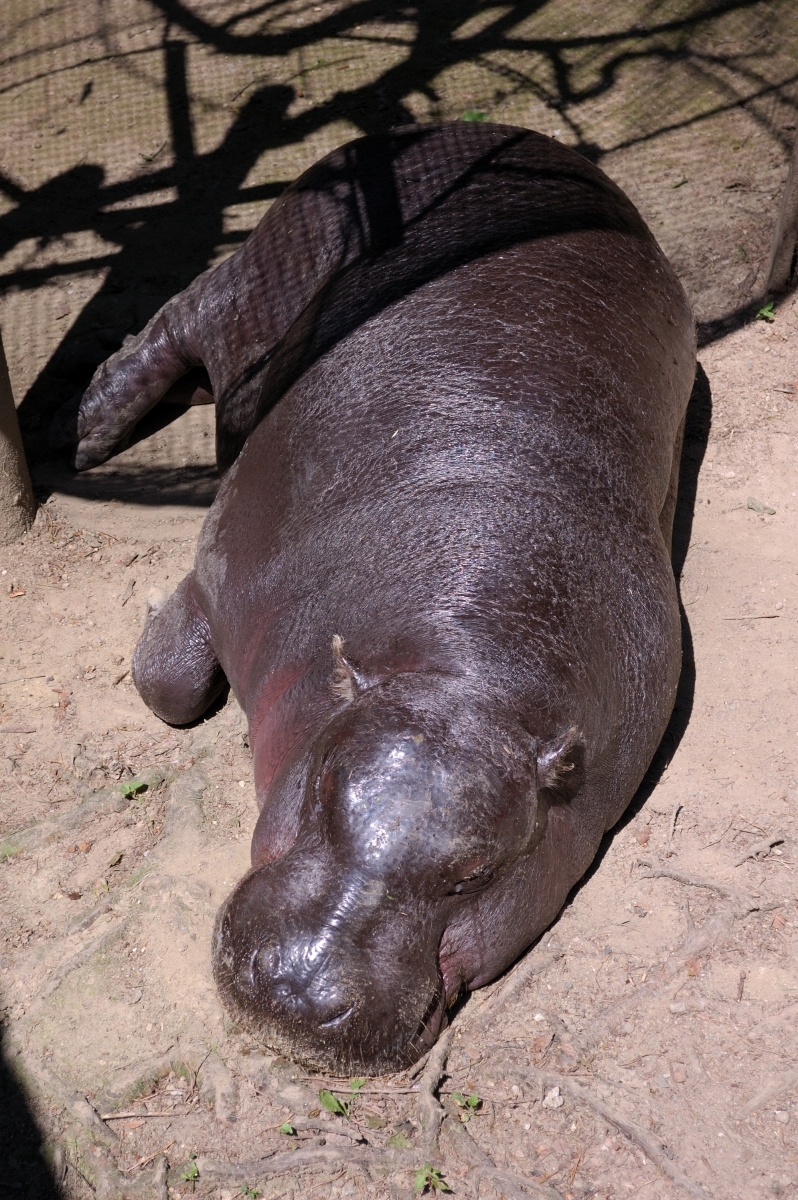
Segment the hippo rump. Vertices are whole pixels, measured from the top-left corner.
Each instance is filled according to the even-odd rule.
[[[134,681],[148,707],[170,724],[195,721],[228,682],[248,718],[259,809],[249,871],[221,908],[212,945],[215,976],[227,1008],[267,1044],[310,1065],[345,1073],[397,1069],[432,1045],[458,995],[489,983],[523,953],[555,916],[636,791],[668,722],[680,673],[680,624],[670,547],[684,416],[695,372],[694,324],[681,285],[633,205],[597,167],[555,141],[516,127],[456,123],[410,127],[352,142],[315,165],[281,196],[238,252],[169,302],[141,333],[98,370],[76,413],[61,415],[55,437],[76,442],[79,468],[104,460],[177,381],[217,405],[217,458],[224,479],[200,535],[195,567],[165,603],[152,605],[133,662]]]

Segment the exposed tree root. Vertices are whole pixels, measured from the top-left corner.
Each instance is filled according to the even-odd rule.
[[[747,1115],[789,1090],[798,1084],[798,1068],[770,1081],[745,1107],[743,1111]]]
[[[487,1179],[499,1193],[511,1200],[527,1200],[532,1197],[536,1200],[561,1200],[560,1194],[552,1188],[528,1178],[496,1166],[492,1160],[475,1142],[459,1119],[459,1115],[454,1105],[446,1104],[447,1119],[443,1127],[443,1134],[460,1160],[469,1170],[469,1178]]]
[[[100,1115],[84,1096],[77,1092],[46,1066],[36,1060],[24,1059],[22,1068],[39,1090],[55,1099],[87,1132],[91,1146],[78,1165],[72,1164],[99,1200],[154,1200],[168,1200],[166,1179],[168,1163],[163,1151],[156,1156],[152,1171],[130,1180],[109,1160],[102,1148],[113,1149],[120,1145],[117,1136],[105,1123]],[[61,1147],[63,1160],[62,1175],[67,1164]]]
[[[305,1132],[326,1135],[332,1134],[339,1137],[343,1137],[354,1143],[363,1142],[364,1138],[357,1128],[345,1122],[307,1118],[300,1118],[294,1117],[291,1121],[292,1127],[299,1133]]]
[[[454,1151],[476,1177],[486,1179],[509,1200],[561,1200],[559,1193],[536,1182],[496,1166],[487,1154],[479,1148],[462,1125],[454,1106],[444,1109],[436,1095],[444,1072],[454,1030],[448,1029],[429,1053],[420,1083],[418,1097],[419,1143],[416,1150],[396,1151],[366,1145],[340,1146],[307,1146],[286,1152],[277,1150],[258,1160],[242,1163],[222,1163],[200,1156],[196,1161],[201,1178],[209,1182],[239,1183],[248,1185],[291,1172],[341,1164],[363,1168],[402,1169],[415,1169],[439,1156],[439,1140],[442,1127]],[[331,1130],[327,1122],[299,1119],[293,1123],[297,1131],[311,1130],[349,1137],[353,1142],[362,1140],[360,1134],[341,1125]]]
[[[153,1171],[152,1180],[152,1186],[155,1196],[155,1200],[168,1200],[168,1185],[167,1180],[168,1166],[168,1162],[165,1154],[161,1153],[156,1158]]]
[[[695,876],[667,867],[655,867],[650,861],[640,860],[638,866],[646,868],[642,878],[667,878],[684,885],[712,891],[733,903],[699,926],[690,928],[685,943],[664,962],[660,979],[652,979],[605,1009],[589,1040],[591,1045],[597,1043],[607,1030],[611,1029],[624,1019],[646,998],[656,998],[661,994],[663,984],[674,978],[681,969],[686,958],[700,954],[728,936],[734,919],[741,919],[753,912],[765,912],[784,907],[786,902],[758,900],[744,893],[740,888],[711,879]]]
[[[690,1180],[669,1157],[664,1147],[630,1120],[607,1105],[588,1088],[571,1077],[556,1075],[548,1071],[525,1067],[513,1069],[517,1078],[529,1087],[536,1087],[542,1080],[547,1087],[558,1086],[561,1092],[569,1095],[573,1099],[584,1104],[614,1126],[639,1148],[662,1173],[696,1200],[710,1200],[708,1192]]]
[[[748,1040],[755,1041],[762,1037],[769,1032],[776,1032],[781,1025],[798,1019],[798,1004],[791,1004],[772,1016],[766,1018],[750,1029],[747,1034]]]
[[[105,949],[121,935],[129,923],[128,919],[124,918],[102,933],[82,949],[61,963],[49,976],[37,995],[34,1002],[38,1010],[39,1003],[54,993],[68,975],[82,966],[97,953]],[[28,1019],[32,1014],[32,1005],[26,1015]]]
[[[419,1135],[419,1150],[424,1159],[428,1160],[437,1153],[440,1128],[445,1114],[444,1109],[435,1094],[444,1072],[453,1034],[451,1027],[440,1038],[431,1051],[420,1081],[417,1110],[420,1130]]]
[[[736,886],[725,884],[719,881],[691,875],[671,868],[654,866],[650,861],[640,859],[639,866],[646,868],[643,878],[668,878],[686,885],[706,889],[732,900],[740,905],[750,900]]]
[[[412,1169],[418,1166],[419,1154],[413,1151],[386,1150],[374,1147],[341,1147],[315,1146],[274,1153],[258,1160],[242,1163],[229,1163],[219,1162],[200,1156],[195,1160],[201,1178],[210,1182],[224,1182],[252,1184],[290,1172],[323,1166],[332,1167],[343,1164],[365,1167],[385,1168],[390,1170]]]
[[[413,1080],[422,1072],[429,1058],[431,1052],[427,1051],[420,1059],[407,1070],[406,1074],[407,1080]]]
[[[552,954],[540,955],[533,949],[527,953],[495,988],[491,988],[477,1009],[472,1014],[467,1007],[456,1021],[454,1026],[458,1034],[468,1031],[470,1036],[483,1032],[495,1023],[497,1011],[505,1004],[518,994],[529,979],[548,970],[555,962],[557,956]]]
[[[738,867],[742,865],[750,859],[759,859],[765,857],[774,846],[784,842],[784,836],[781,832],[768,836],[754,843],[748,848],[747,852],[743,855],[735,862],[734,866]]]
[[[58,1076],[42,1063],[32,1059],[23,1059],[22,1063],[23,1071],[29,1075],[42,1091],[52,1096],[90,1133],[94,1141],[107,1147],[119,1145],[117,1136],[104,1122],[95,1109],[84,1096],[75,1091]]]

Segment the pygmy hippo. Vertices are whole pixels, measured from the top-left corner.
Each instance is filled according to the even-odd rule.
[[[133,662],[133,677],[145,703],[167,723],[194,722],[228,682],[248,718],[259,810],[251,866],[218,915],[213,947],[215,977],[225,1004],[269,1045],[311,1065],[343,1073],[397,1069],[432,1045],[455,998],[504,972],[552,920],[637,789],[669,720],[680,670],[680,624],[670,551],[683,422],[695,368],[694,324],[682,288],[634,206],[601,171],[575,152],[535,132],[505,126],[453,123],[409,127],[346,144],[310,169],[281,196],[238,252],[167,303],[142,332],[98,370],[75,415],[62,416],[57,437],[75,442],[79,468],[101,462],[181,376],[216,404],[220,490],[201,532],[194,568],[165,603],[150,610]]]

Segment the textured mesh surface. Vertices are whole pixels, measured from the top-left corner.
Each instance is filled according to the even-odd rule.
[[[678,269],[701,321],[713,321],[745,305],[760,287],[795,125],[798,32],[792,0],[764,4],[677,2],[465,4],[460,0],[424,0],[424,4],[267,2],[189,0],[16,0],[0,10],[0,322],[30,458],[42,484],[55,485],[44,436],[51,411],[78,388],[125,334],[137,331],[169,296],[238,246],[285,184],[327,151],[356,135],[412,121],[469,116],[526,125],[556,136],[591,155],[631,194]],[[119,486],[127,471],[137,473],[138,498],[152,497],[189,454],[193,469],[213,464],[206,416],[179,417],[172,432],[133,446],[116,465]],[[209,484],[185,478],[186,488],[206,504]],[[58,488],[76,487],[60,469]]]

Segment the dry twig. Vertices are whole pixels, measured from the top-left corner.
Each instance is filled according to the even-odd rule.
[[[679,814],[683,807],[681,803],[677,803],[674,807],[671,819],[668,840],[668,848],[666,852],[666,858],[673,854],[671,847],[676,827]]]

